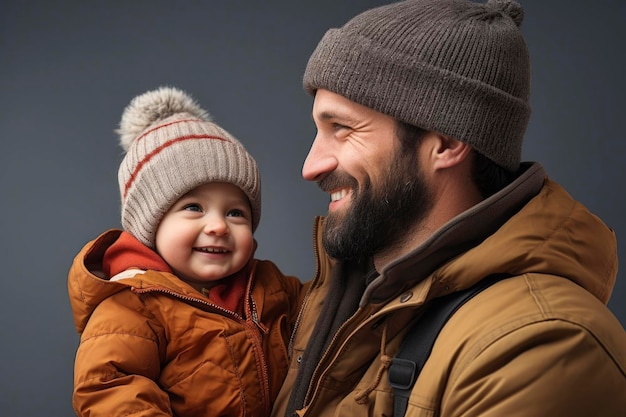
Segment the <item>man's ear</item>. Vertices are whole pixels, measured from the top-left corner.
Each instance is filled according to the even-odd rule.
[[[458,140],[442,135],[437,134],[437,139],[436,144],[432,149],[433,166],[435,170],[451,168],[460,164],[467,160],[473,148],[469,145]]]

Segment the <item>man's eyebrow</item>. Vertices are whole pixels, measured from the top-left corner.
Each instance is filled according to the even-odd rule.
[[[317,116],[322,120],[328,120],[333,119],[337,117],[336,114],[333,113],[328,111],[323,111]]]
[[[334,112],[328,111],[321,111],[317,116],[319,120],[327,121],[330,120],[338,120],[343,122],[354,123],[356,119],[354,119],[348,115],[344,114],[338,114]]]

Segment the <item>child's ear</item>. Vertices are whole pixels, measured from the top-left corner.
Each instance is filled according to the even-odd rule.
[[[252,251],[253,255],[255,253],[258,246],[258,244],[256,240],[256,239],[253,238],[253,253]]]

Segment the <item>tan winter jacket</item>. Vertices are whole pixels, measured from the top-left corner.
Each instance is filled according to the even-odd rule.
[[[267,416],[288,368],[287,342],[298,311],[302,285],[296,278],[284,276],[270,261],[256,261],[245,295],[245,318],[214,305],[202,294],[169,273],[150,271],[122,281],[110,281],[98,278],[93,271],[100,270],[104,251],[118,238],[120,231],[109,231],[86,245],[76,257],[69,273],[69,294],[76,327],[81,337],[75,363],[74,409],[79,416],[180,416]]]
[[[615,233],[546,176],[539,164],[533,164],[515,183],[478,206],[452,220],[419,248],[391,264],[367,287],[356,313],[343,325],[318,364],[302,410],[297,413],[302,416],[393,416],[393,395],[387,379],[389,360],[397,351],[409,322],[419,314],[426,301],[468,287],[494,272],[514,275],[489,287],[458,310],[442,331],[410,397],[406,416],[525,417],[626,416],[626,334],[622,325],[606,307],[616,278],[617,268]],[[332,261],[319,252],[317,274],[305,303],[291,343],[293,354],[288,376],[275,404],[272,416],[283,416],[308,339],[315,336],[312,330],[328,290]],[[437,256],[493,224],[497,225],[482,242],[438,262]]]

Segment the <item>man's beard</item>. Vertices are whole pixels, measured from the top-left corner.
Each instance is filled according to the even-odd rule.
[[[328,254],[336,259],[364,261],[402,241],[411,228],[426,216],[431,207],[432,198],[418,167],[417,159],[412,153],[402,155],[403,151],[398,151],[395,157],[395,162],[385,174],[375,189],[370,178],[366,179],[361,189],[354,178],[344,173],[332,173],[318,184],[325,190],[348,186],[352,189],[352,198],[351,207],[343,213],[329,213],[326,219],[322,237],[324,247]]]

